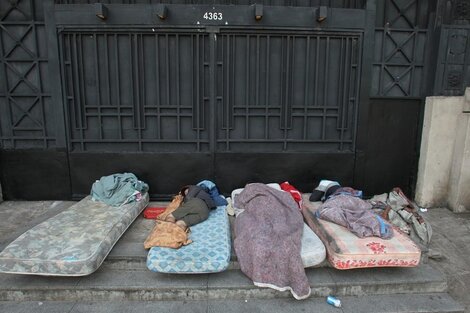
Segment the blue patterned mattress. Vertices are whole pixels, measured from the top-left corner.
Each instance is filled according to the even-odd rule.
[[[104,203],[92,201],[90,195],[62,212],[38,225],[24,233],[5,248],[0,254],[0,272],[6,273],[54,276],[82,276],[90,274],[98,269],[114,245],[148,203],[148,194],[145,194],[141,201],[127,204],[119,207],[110,206]]]
[[[194,242],[186,246],[176,249],[161,247],[152,247],[149,252],[147,258],[147,266],[151,271],[165,273],[178,273],[187,274],[212,273],[224,271],[229,266],[231,251],[231,241],[229,220],[224,206],[220,206],[210,212],[209,218],[203,222],[195,225],[191,227],[190,239]]]

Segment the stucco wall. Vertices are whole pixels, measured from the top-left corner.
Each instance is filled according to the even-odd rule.
[[[426,101],[421,146],[415,199],[419,205],[428,207],[443,206],[449,206],[453,211],[460,212],[470,209],[470,88],[467,88],[465,96],[457,97],[428,97]]]

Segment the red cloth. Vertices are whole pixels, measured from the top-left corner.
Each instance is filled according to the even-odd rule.
[[[281,189],[284,191],[289,192],[298,205],[300,210],[301,207],[302,201],[302,195],[300,191],[293,186],[288,182],[284,182],[280,184]]]
[[[144,209],[143,214],[144,218],[151,219],[156,219],[157,215],[158,216],[165,211],[166,208],[164,207],[146,207],[148,208]]]

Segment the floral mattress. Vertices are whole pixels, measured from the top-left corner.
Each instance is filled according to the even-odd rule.
[[[221,272],[228,268],[230,262],[231,250],[231,240],[229,219],[225,210],[226,206],[220,206],[210,211],[208,219],[200,223],[190,227],[191,230],[189,238],[193,242],[178,249],[162,247],[152,247],[149,251],[147,258],[147,265],[148,269],[154,272],[192,274]]]
[[[394,234],[391,239],[385,240],[378,237],[373,237],[359,238],[344,227],[328,221],[317,219],[312,212],[314,209],[304,206],[302,212],[307,223],[320,238],[326,246],[328,260],[333,267],[341,270],[358,268],[379,267],[415,267],[420,263],[421,251],[413,241],[405,234],[398,229],[394,227]]]
[[[6,273],[54,276],[82,276],[90,274],[98,269],[114,245],[148,203],[148,194],[144,194],[142,201],[130,203],[122,206],[110,206],[102,202],[92,201],[90,195],[62,212],[41,223],[24,233],[6,247],[0,254],[0,272]]]

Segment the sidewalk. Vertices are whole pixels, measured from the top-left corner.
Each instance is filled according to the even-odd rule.
[[[448,292],[453,298],[466,307],[466,313],[470,313],[470,300],[468,296],[470,289],[470,264],[468,260],[470,253],[470,213],[460,214],[455,214],[444,208],[430,209],[422,215],[433,225],[433,237],[430,248],[430,257],[427,263],[420,266],[418,272],[422,272],[418,278],[426,276],[425,270],[432,266],[434,272],[439,272],[447,276]],[[31,227],[60,212],[74,203],[69,201],[36,201],[32,202],[18,201],[0,203],[0,249],[2,249],[13,240]],[[145,266],[145,255],[136,252],[134,246],[139,245],[146,236],[151,226],[151,221],[139,218],[116,246],[114,250],[120,250],[113,253],[107,258],[118,257],[114,254],[129,253],[134,257],[126,262],[116,261],[102,266],[102,273],[107,270],[119,271],[122,266],[129,267],[143,268],[142,275],[148,276]],[[233,277],[237,272],[227,273],[219,275],[224,283],[222,287],[228,290],[233,282]],[[235,282],[252,293],[255,292],[266,293],[268,290],[255,290],[245,277],[240,277],[241,282]],[[351,286],[357,283],[356,278],[347,277],[355,271],[337,273],[342,276],[335,279],[350,281],[346,283]],[[264,306],[269,307],[282,300],[269,299],[271,300],[255,300]],[[368,297],[366,292],[366,298],[375,299],[383,298],[384,304],[395,296],[391,294],[391,298],[372,294]],[[312,297],[311,302],[315,304],[325,302],[322,298]],[[325,268],[311,271],[317,275],[321,272],[331,272]],[[383,281],[382,284],[391,283],[386,276],[374,281]],[[409,298],[415,301],[421,301],[418,296],[409,294]],[[96,280],[98,275],[103,275],[97,273],[84,280]],[[230,275],[230,282],[225,282],[223,275]],[[349,300],[355,303],[361,303],[361,298]],[[370,271],[380,276],[379,271]],[[396,301],[400,302],[401,297],[396,297]],[[374,304],[364,305],[373,308]],[[148,305],[135,302],[136,305]],[[59,303],[46,304],[49,305],[59,305]],[[357,285],[365,291],[364,286]],[[8,307],[9,302],[2,305]],[[66,297],[61,301],[68,301]],[[133,275],[141,272],[136,271]],[[344,301],[348,301],[345,296]]]
[[[466,307],[466,313],[470,313],[470,276],[470,213],[462,213],[456,214],[445,208],[439,208],[435,209],[429,209],[427,213],[422,214],[431,224],[433,228],[433,236],[431,242],[429,264],[440,271],[447,276],[449,288],[449,294],[456,300]]]

